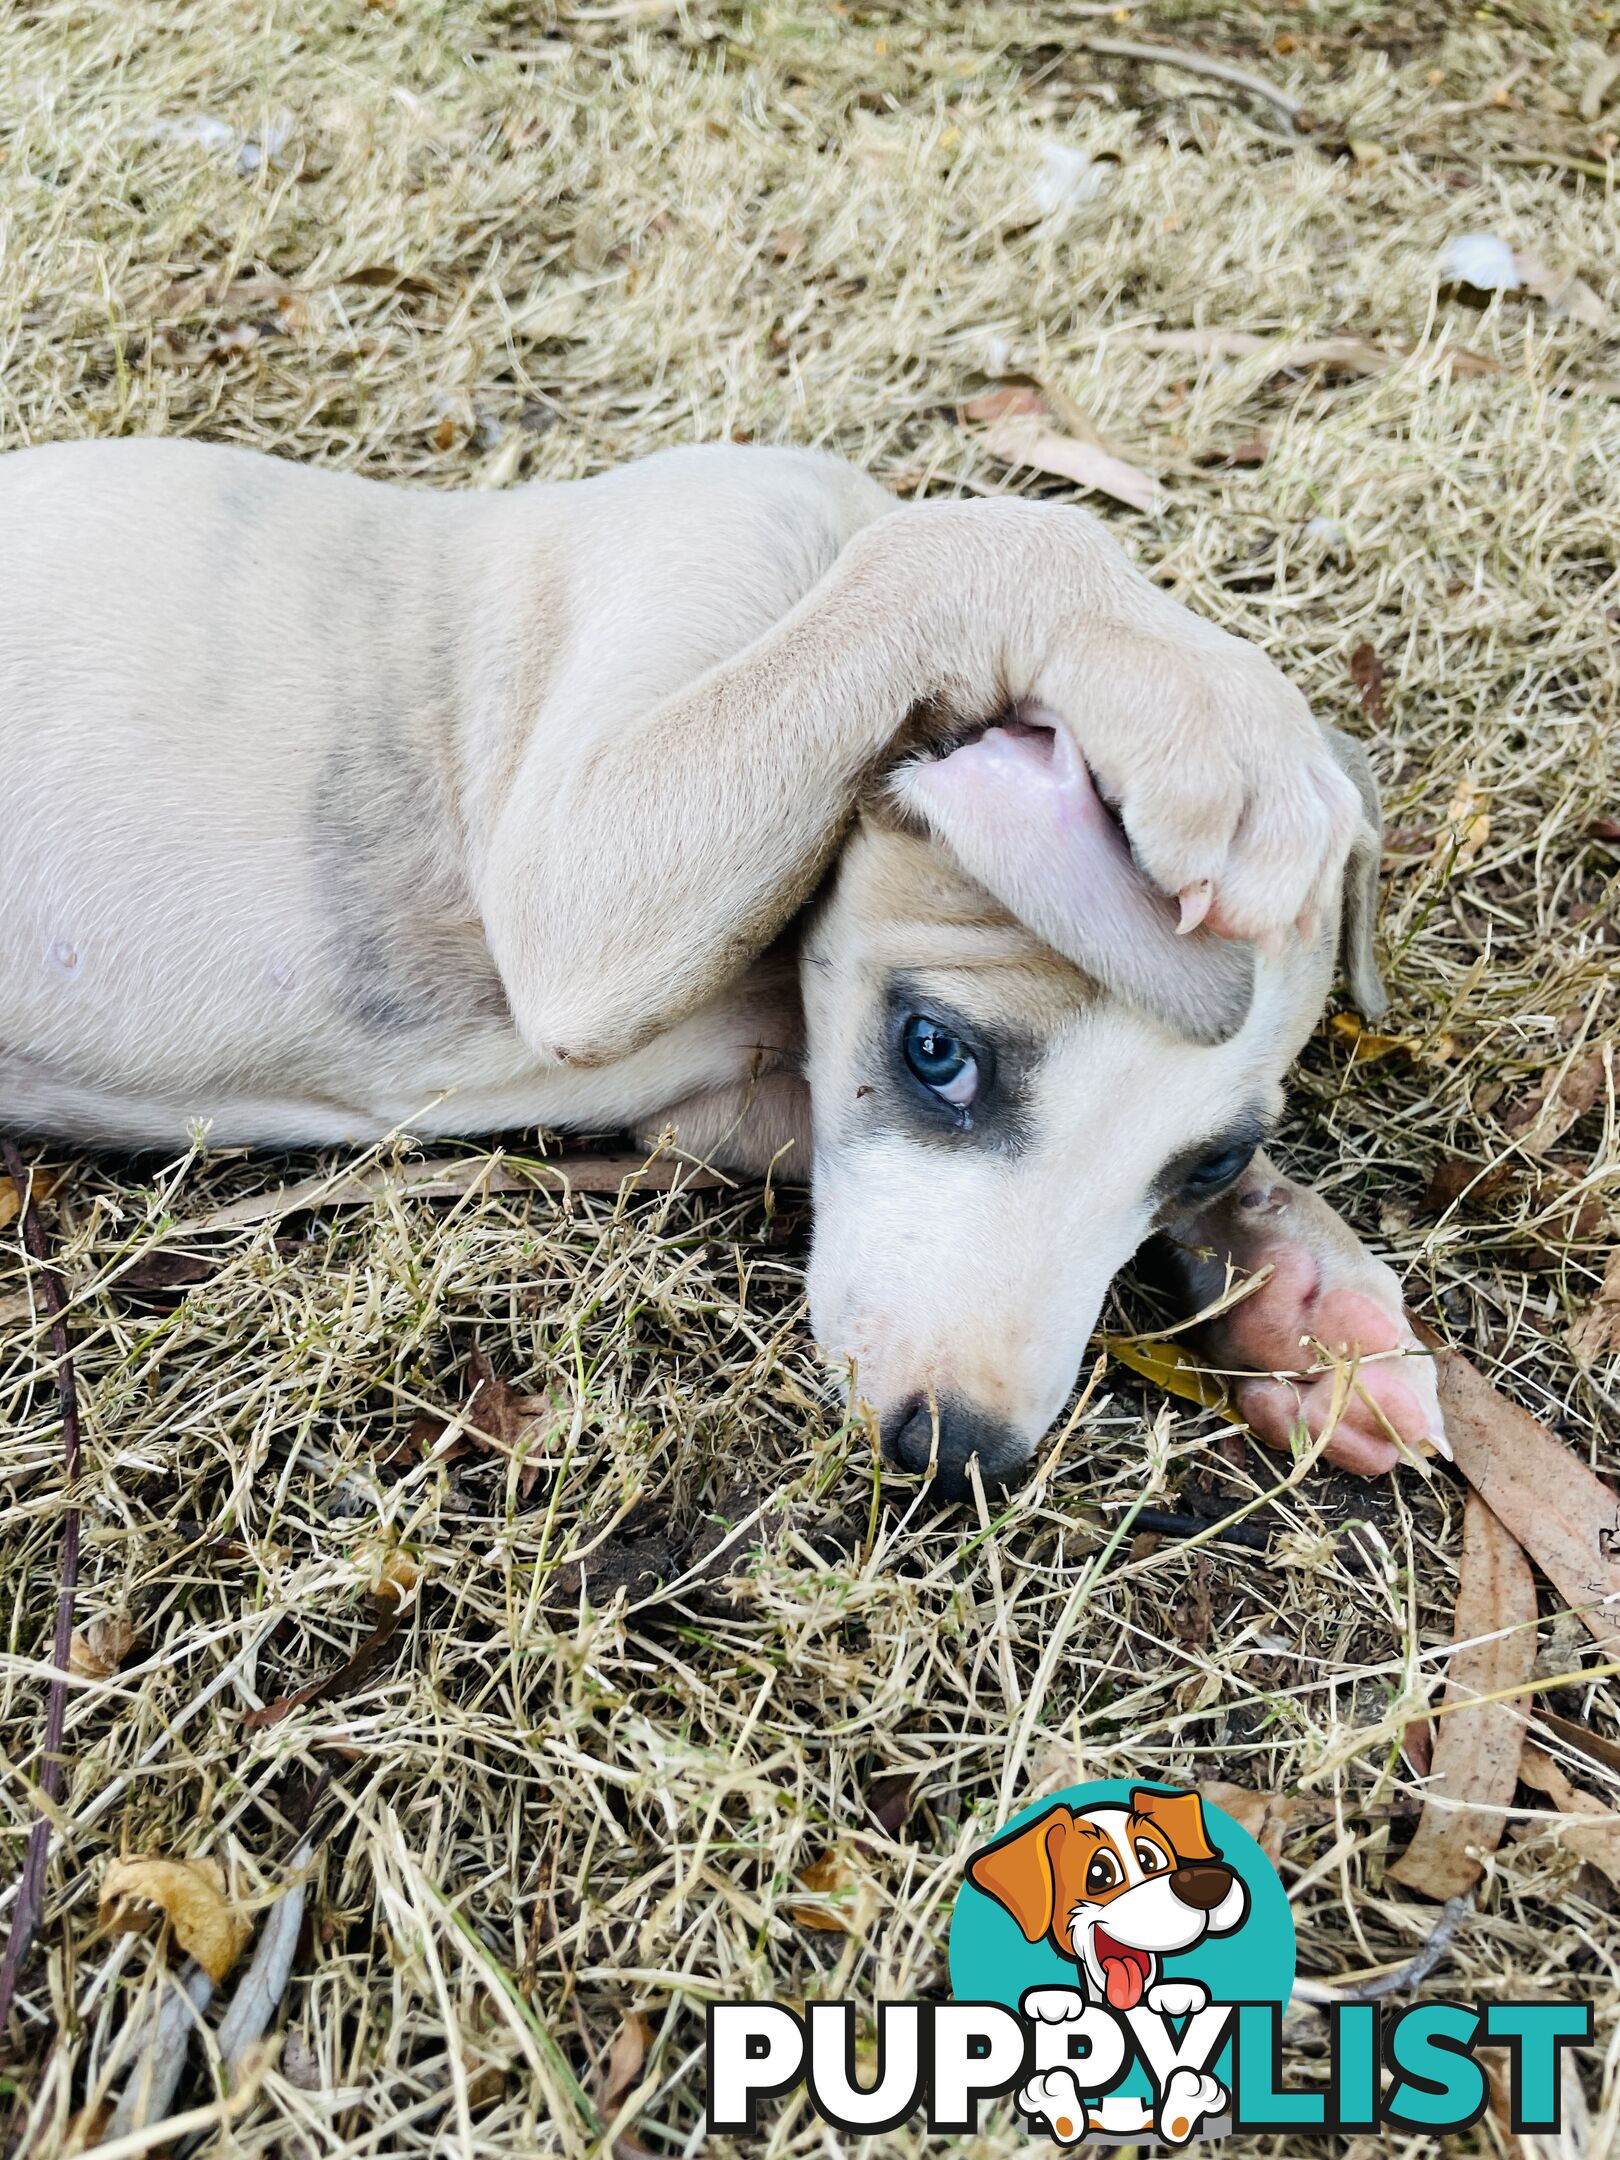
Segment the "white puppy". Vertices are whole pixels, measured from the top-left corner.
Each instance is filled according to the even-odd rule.
[[[131,441],[32,449],[0,459],[0,765],[8,786],[0,950],[0,1120],[18,1130],[123,1146],[174,1146],[200,1121],[221,1144],[343,1143],[388,1133],[627,1125],[747,1169],[786,1159],[816,1186],[813,1313],[823,1343],[878,1411],[890,1454],[961,1492],[973,1457],[990,1482],[1015,1473],[1070,1390],[1109,1277],[1151,1230],[1171,1229],[1197,1269],[1272,1260],[1287,1293],[1241,1306],[1253,1339],[1219,1344],[1234,1361],[1298,1376],[1255,1402],[1262,1430],[1321,1416],[1323,1358],[1370,1355],[1334,1446],[1369,1470],[1439,1428],[1432,1384],[1413,1361],[1393,1277],[1255,1153],[1328,986],[1343,884],[1353,985],[1369,1004],[1377,809],[1359,764],[1258,652],[1190,614],[1140,576],[1084,512],[1015,501],[898,505],[868,478],[820,454],[718,447],[670,453],[584,483],[464,497],[412,492],[188,442]]]

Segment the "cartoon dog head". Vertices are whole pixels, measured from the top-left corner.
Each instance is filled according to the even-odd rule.
[[[1092,1993],[1120,2012],[1133,2008],[1152,1985],[1163,1957],[1189,1950],[1209,1935],[1229,1933],[1241,1926],[1250,1908],[1247,1888],[1209,1840],[1198,1796],[1136,1788],[1127,1803],[1101,1803],[1078,1814],[1061,1804],[973,1857],[968,1880],[1011,1913],[1030,1943],[1045,1938],[1080,1968]]]

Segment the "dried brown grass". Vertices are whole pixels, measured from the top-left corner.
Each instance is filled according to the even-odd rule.
[[[1321,124],[1303,145],[1278,140],[1276,114],[1214,84],[1085,56],[1077,6],[338,4],[247,10],[223,0],[63,0],[10,9],[0,43],[2,441],[127,432],[193,432],[433,486],[572,476],[662,444],[732,432],[836,445],[908,492],[1011,484],[955,416],[961,397],[1017,370],[1056,386],[1171,489],[1162,517],[1117,516],[1125,540],[1191,603],[1267,647],[1329,717],[1375,735],[1391,813],[1387,942],[1401,1048],[1360,1063],[1328,1035],[1302,1061],[1286,1154],[1393,1251],[1422,1307],[1602,1469],[1617,1471],[1615,1362],[1581,1366],[1565,1344],[1616,1240],[1616,549],[1620,438],[1612,343],[1534,302],[1475,308],[1436,293],[1436,258],[1459,231],[1497,229],[1619,301],[1620,234],[1606,187],[1519,157],[1606,155],[1575,107],[1608,17],[1554,0],[1498,9],[1135,10],[1129,33],[1195,39],[1297,88]],[[131,1621],[139,1640],[116,1675],[76,1686],[46,1925],[13,2029],[13,2132],[54,2151],[171,1950],[95,1931],[97,1881],[118,1851],[216,1857],[245,1896],[282,1879],[298,1795],[318,1766],[336,1772],[309,1921],[283,2011],[296,2044],[208,2154],[586,2153],[613,2035],[643,2009],[654,2043],[622,2115],[653,2153],[696,2149],[702,2004],[721,1995],[894,1997],[942,1987],[943,1930],[963,1853],[1013,1805],[1083,1774],[1221,1778],[1296,1797],[1283,1857],[1310,1975],[1364,1974],[1408,1957],[1434,1912],[1384,1879],[1419,1791],[1399,1735],[1442,1687],[1462,1498],[1449,1476],[1368,1488],[1316,1473],[1278,1505],[1270,1556],[1116,1537],[1133,1501],[1220,1513],[1276,1474],[1218,1450],[1219,1425],[1111,1369],[1059,1457],[977,1529],[875,1479],[867,1436],[830,1408],[801,1320],[796,1198],[396,1201],[204,1239],[205,1280],[136,1291],[126,1273],[172,1220],[314,1167],[196,1153],[166,1166],[77,1157],[50,1209],[73,1294],[88,1448],[83,1616]],[[1610,1892],[1561,1848],[1547,1802],[1526,1793],[1434,1990],[1465,1995],[1591,1994],[1601,2041],[1582,2063],[1594,2154],[1615,2140],[1620,1945]],[[3,1878],[27,1834],[63,1499],[44,1334],[27,1314],[14,1228],[1,1264]],[[424,1455],[412,1420],[460,1406],[471,1348],[559,1406],[530,1501],[504,1457]],[[250,1728],[245,1715],[345,1659],[371,1626],[367,1594],[395,1548],[419,1570],[391,1656],[353,1693]],[[1411,349],[1371,376],[1151,349],[1151,334],[1202,325]],[[1050,143],[1114,161],[1096,199],[1039,219],[1028,190]],[[831,1850],[847,1932],[808,1928],[796,1878]],[[1545,1700],[1614,1742],[1614,1680],[1595,1676]],[[1581,1114],[1526,1127],[1538,1085],[1567,1066],[1589,1083]],[[1591,1645],[1544,1599],[1542,1671],[1578,1669]],[[1541,1734],[1580,1785],[1616,1804],[1616,1775]],[[789,2105],[769,2149],[826,2147],[803,2108]],[[1347,663],[1366,644],[1383,664],[1369,719]],[[1263,465],[1217,462],[1263,430]],[[1017,2147],[1002,2116],[969,2149]],[[717,1515],[746,1526],[715,1558]]]

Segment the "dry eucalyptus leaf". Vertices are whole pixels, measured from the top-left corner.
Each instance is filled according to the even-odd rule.
[[[1420,1821],[1410,1845],[1388,1871],[1390,1879],[1441,1901],[1464,1894],[1477,1880],[1503,1833],[1525,1743],[1527,1710],[1515,1700],[1481,1700],[1532,1680],[1536,1653],[1537,1599],[1531,1569],[1518,1543],[1476,1492],[1468,1493],[1452,1640],[1460,1646],[1452,1656]]]
[[[1285,1832],[1300,1803],[1298,1796],[1258,1792],[1217,1780],[1200,1782],[1198,1792],[1204,1800],[1221,1809],[1252,1836],[1275,1867],[1280,1861]]]
[[[995,423],[985,432],[985,446],[1008,464],[1028,466],[1143,511],[1159,510],[1167,499],[1158,481],[1114,452],[1055,431],[1043,430],[1026,419],[1013,417]]]
[[[1560,1843],[1586,1863],[1597,1868],[1620,1889],[1620,1812],[1605,1806],[1601,1800],[1576,1788],[1553,1759],[1534,1746],[1526,1746],[1520,1765],[1520,1777],[1525,1784],[1549,1797],[1561,1814],[1572,1819],[1560,1826]]]
[[[1047,420],[1051,416],[1047,400],[1038,387],[1031,383],[1008,382],[969,398],[961,408],[963,418],[972,422],[989,424],[1011,419]]]
[[[216,1862],[149,1858],[114,1860],[103,1879],[98,1917],[102,1926],[113,1932],[147,1932],[160,1916],[168,1921],[180,1946],[202,1966],[216,1984],[223,1981],[239,1957],[252,1931],[251,1921],[232,1907],[226,1895],[223,1873]]]
[[[598,2112],[605,2121],[611,2122],[639,2081],[653,2037],[652,2025],[644,2014],[634,2011],[623,2019],[609,2047],[596,2079],[594,2097]]]
[[[1555,1145],[1604,1095],[1608,1073],[1603,1052],[1593,1050],[1572,1064],[1561,1063],[1545,1073],[1533,1092],[1504,1116],[1505,1128],[1522,1139],[1527,1152],[1540,1153]]]
[[[1620,1655],[1620,1555],[1611,1551],[1613,1526],[1620,1517],[1620,1495],[1534,1417],[1496,1390],[1460,1353],[1444,1347],[1426,1323],[1408,1313],[1420,1341],[1436,1352],[1435,1369],[1439,1396],[1457,1468],[1538,1565],[1610,1658]]]
[[[72,1637],[69,1670],[79,1677],[98,1680],[107,1678],[119,1668],[136,1643],[136,1631],[123,1615],[104,1615],[90,1622],[82,1632],[76,1630]]]
[[[1591,1363],[1602,1357],[1620,1354],[1620,1246],[1610,1253],[1601,1286],[1592,1304],[1571,1327],[1566,1338],[1573,1354],[1584,1363]]]

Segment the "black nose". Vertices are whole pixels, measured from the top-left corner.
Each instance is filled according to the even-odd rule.
[[[960,1397],[940,1397],[937,1406],[937,1455],[933,1489],[936,1498],[956,1502],[971,1497],[970,1462],[976,1458],[986,1494],[1000,1493],[1017,1480],[1028,1464],[1030,1446],[1006,1423],[978,1411]],[[935,1451],[935,1406],[926,1398],[911,1398],[887,1415],[880,1426],[884,1458],[900,1469],[925,1472]]]
[[[1195,1910],[1208,1911],[1219,1905],[1230,1890],[1233,1879],[1233,1871],[1222,1863],[1193,1863],[1174,1868],[1170,1877],[1172,1890],[1179,1900]]]

